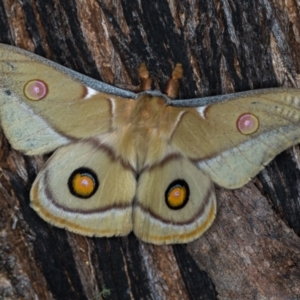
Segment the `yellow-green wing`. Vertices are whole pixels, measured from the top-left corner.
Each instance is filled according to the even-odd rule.
[[[138,179],[137,190],[133,207],[133,230],[137,237],[146,242],[156,244],[185,243],[194,240],[204,233],[211,226],[216,214],[216,199],[214,190],[214,186],[210,178],[200,170],[191,162],[187,159],[182,157],[178,154],[164,157],[166,158],[158,164],[154,165],[143,170]]]
[[[299,126],[300,114],[300,91],[296,89],[283,89],[269,89],[229,95],[225,101],[187,110],[182,116],[172,137],[172,144],[184,155],[190,159],[202,170],[209,175],[218,185],[228,188],[238,188],[247,182],[278,154],[287,148],[300,141],[300,130]]]
[[[46,221],[56,226],[81,234],[89,236],[104,236],[127,235],[132,229],[132,203],[136,189],[135,171],[127,164],[117,157],[111,156],[114,150],[102,145],[99,140],[90,138],[90,139],[69,144],[59,149],[53,154],[37,177],[33,185],[30,193],[31,205],[38,214]]]
[[[38,154],[51,151],[58,147],[75,139],[86,138],[106,132],[111,129],[112,119],[116,106],[119,111],[124,111],[134,94],[110,86],[94,80],[26,51],[6,45],[0,44],[0,111],[1,125],[13,147],[28,154]]]

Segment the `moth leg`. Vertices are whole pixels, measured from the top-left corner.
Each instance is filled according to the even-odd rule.
[[[152,80],[149,76],[149,72],[145,63],[141,63],[141,64],[138,69],[138,74],[141,81],[140,90],[142,91],[146,91],[151,90]]]
[[[182,64],[177,63],[174,69],[173,69],[171,77],[169,81],[168,82],[166,89],[166,94],[169,98],[174,99],[178,96],[179,86],[179,78],[180,80],[183,76],[183,71]]]

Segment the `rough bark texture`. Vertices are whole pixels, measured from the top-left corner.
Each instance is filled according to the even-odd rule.
[[[12,149],[1,132],[0,171],[0,296],[4,299],[249,299],[300,299],[300,198],[299,147],[294,147],[280,155],[256,178],[243,188],[233,191],[217,189],[218,203],[218,214],[215,222],[205,235],[189,245],[155,246],[140,242],[132,235],[122,238],[86,238],[52,227],[39,218],[29,206],[29,189],[45,158],[27,157]],[[295,0],[214,0],[151,0],[111,1],[89,0],[0,0],[0,41],[29,50],[82,73],[111,84],[130,87],[138,84],[137,69],[141,62],[146,62],[154,79],[155,88],[163,90],[174,64],[181,61],[185,71],[180,92],[182,99],[262,88],[281,86],[299,86],[300,60],[300,26],[299,3]]]

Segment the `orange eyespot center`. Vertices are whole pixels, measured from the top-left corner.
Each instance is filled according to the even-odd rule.
[[[176,207],[182,205],[186,196],[186,191],[184,187],[175,187],[169,192],[168,199],[169,203],[172,207]]]
[[[184,207],[187,203],[189,199],[189,188],[187,183],[183,180],[179,179],[172,182],[167,189],[165,193],[165,200],[168,207],[172,209],[179,209]]]
[[[77,174],[73,179],[73,187],[77,194],[79,194],[83,196],[88,196],[93,192],[94,188],[94,180],[88,176],[79,174]]]
[[[245,135],[249,135],[254,133],[258,130],[259,126],[259,119],[254,115],[249,113],[245,113],[245,114],[240,115],[237,121],[237,128],[241,133]]]
[[[87,168],[80,168],[76,170],[75,170],[70,177],[69,180],[68,184],[70,192],[75,196],[81,198],[88,198],[92,196],[96,191],[97,190],[99,185],[96,174],[91,170]]]
[[[26,98],[33,101],[40,100],[44,98],[45,98],[48,93],[48,89],[47,84],[40,80],[32,80],[28,82],[27,82],[25,86],[24,87],[24,91],[23,91]]]

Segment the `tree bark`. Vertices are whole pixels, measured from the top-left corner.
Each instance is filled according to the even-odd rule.
[[[29,191],[34,178],[46,159],[42,157],[28,157],[12,149],[1,131],[0,232],[0,296],[6,299],[252,299],[300,299],[300,293],[300,199],[299,146],[293,147],[280,155],[245,187],[232,191],[217,188],[218,212],[215,223],[203,236],[188,245],[156,246],[144,243],[131,236],[119,238],[87,238],[53,227],[39,218],[29,205]],[[101,81],[130,89],[139,84],[137,70],[141,62],[145,62],[154,80],[154,88],[163,91],[174,65],[179,61],[184,66],[184,77],[181,82],[180,98],[189,98],[223,94],[237,91],[282,86],[299,86],[300,61],[300,24],[299,5],[296,0],[256,0],[250,1],[216,0],[182,1],[166,0],[141,1],[59,0],[1,0],[0,5],[0,41],[31,51]]]

